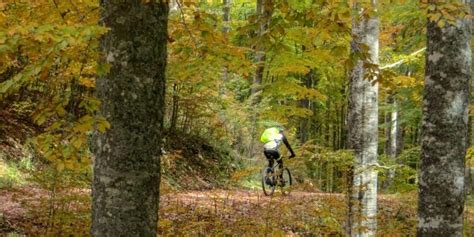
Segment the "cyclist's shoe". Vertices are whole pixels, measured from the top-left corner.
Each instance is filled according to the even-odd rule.
[[[274,185],[270,177],[266,176],[265,179],[265,183],[268,185],[273,186]]]
[[[279,183],[281,187],[284,187],[286,185],[286,181],[282,178],[280,178]]]

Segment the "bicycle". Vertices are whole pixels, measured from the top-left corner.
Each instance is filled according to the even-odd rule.
[[[292,178],[290,170],[284,166],[281,170],[278,163],[282,158],[281,156],[279,159],[275,160],[273,167],[265,166],[262,170],[262,188],[265,195],[268,196],[272,196],[277,186],[281,188],[281,192],[285,195],[289,194],[290,190],[290,186],[292,185]]]

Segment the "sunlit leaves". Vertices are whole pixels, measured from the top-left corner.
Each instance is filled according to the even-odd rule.
[[[96,61],[98,57],[98,47],[99,37],[107,31],[97,24],[99,14],[98,1],[93,0],[53,1],[42,0],[40,1],[8,1],[0,6],[2,10],[0,17],[0,75],[7,75],[0,84],[0,99],[7,100],[20,92],[34,98],[30,103],[34,103],[36,108],[32,115],[32,121],[44,128],[44,132],[32,140],[39,153],[45,158],[56,164],[59,170],[66,168],[77,168],[78,164],[88,158],[88,134],[95,128],[103,132],[110,126],[101,118],[96,118],[91,115],[98,109],[99,103],[89,95],[95,86],[96,68]]]
[[[439,28],[444,28],[448,24],[455,25],[457,20],[465,17],[469,15],[469,10],[466,6],[466,4],[461,1],[456,0],[446,1],[436,1],[432,2],[425,0],[421,2],[427,10],[427,14],[428,20],[433,22],[437,24]]]

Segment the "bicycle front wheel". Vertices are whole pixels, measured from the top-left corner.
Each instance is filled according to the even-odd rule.
[[[265,195],[268,196],[273,195],[275,188],[275,178],[273,170],[269,167],[264,167],[262,170],[262,188]]]

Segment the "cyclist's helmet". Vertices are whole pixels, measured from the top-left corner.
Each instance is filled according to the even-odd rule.
[[[270,128],[274,127],[279,129],[280,133],[284,131],[284,127],[281,123],[271,120],[266,120],[259,122],[266,128]]]

